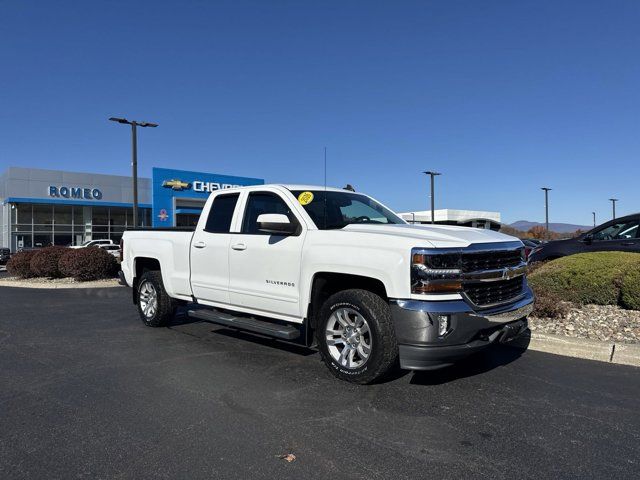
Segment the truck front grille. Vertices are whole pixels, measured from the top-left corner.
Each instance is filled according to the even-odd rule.
[[[463,285],[463,291],[471,301],[475,305],[482,307],[497,304],[505,303],[521,295],[523,291],[524,281],[524,276],[511,279],[486,282],[474,282]]]
[[[472,272],[484,270],[491,270],[517,266],[522,263],[521,249],[496,251],[488,252],[466,253],[461,255],[460,265],[462,272]]]
[[[460,269],[463,273],[498,269],[517,266],[523,262],[522,252],[523,248],[515,248],[517,249],[452,253],[447,253],[430,256],[426,258],[427,266],[434,269]]]
[[[428,249],[414,248],[412,252],[411,286],[413,294],[435,294],[453,292],[461,293],[467,302],[478,308],[487,308],[515,301],[522,296],[526,287],[526,263],[522,242],[516,241],[476,244],[461,248]]]

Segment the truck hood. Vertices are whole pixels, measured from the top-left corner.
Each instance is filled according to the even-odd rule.
[[[408,238],[423,243],[430,243],[433,248],[445,248],[466,247],[472,244],[483,243],[520,241],[517,238],[490,230],[467,227],[443,225],[422,225],[400,224],[388,225],[366,224],[350,224],[343,228],[342,231],[349,232],[366,233]]]

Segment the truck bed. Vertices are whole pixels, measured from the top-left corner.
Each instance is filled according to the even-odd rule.
[[[191,298],[192,292],[190,282],[190,254],[191,242],[195,229],[194,227],[172,227],[152,228],[145,227],[126,230],[123,235],[124,257],[122,264],[122,269],[127,279],[135,277],[135,270],[145,262],[155,261],[159,265],[163,265],[161,270],[165,288],[169,295],[178,298],[187,299]]]

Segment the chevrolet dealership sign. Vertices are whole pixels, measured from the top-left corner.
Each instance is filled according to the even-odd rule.
[[[264,180],[255,178],[242,177],[169,169],[153,168],[152,179],[152,199],[153,209],[152,214],[153,226],[173,226],[176,215],[185,214],[199,214],[201,209],[187,199],[199,199],[204,201],[210,193],[220,190],[242,186],[264,184]]]
[[[205,192],[210,193],[217,190],[238,187],[243,185],[197,180],[192,181],[194,182],[184,182],[178,179],[173,179],[169,180],[162,181],[162,186],[176,191],[180,191],[192,189],[196,192]]]
[[[209,193],[217,190],[224,189],[232,188],[241,186],[243,185],[238,184],[224,183],[216,182],[198,181],[194,181],[193,186],[193,190],[197,192],[207,192]]]

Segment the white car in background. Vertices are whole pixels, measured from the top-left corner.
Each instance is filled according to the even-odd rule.
[[[119,245],[111,244],[107,244],[105,245],[98,245],[98,247],[105,250],[113,256],[117,258],[119,258],[120,254],[120,247]]]
[[[100,239],[98,240],[90,240],[85,242],[80,245],[70,246],[69,248],[75,249],[84,248],[95,246],[101,247],[103,246],[112,245],[117,246],[112,240],[108,239]]]

